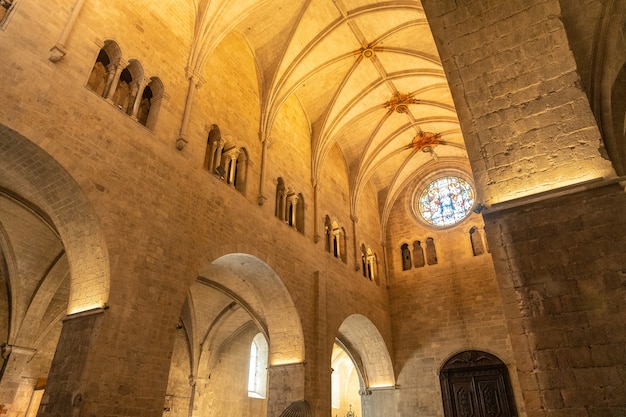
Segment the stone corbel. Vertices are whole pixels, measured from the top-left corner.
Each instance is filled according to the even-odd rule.
[[[63,59],[66,54],[66,51],[62,44],[57,43],[57,44],[53,46],[50,50],[51,53],[49,59],[51,62],[56,63]]]

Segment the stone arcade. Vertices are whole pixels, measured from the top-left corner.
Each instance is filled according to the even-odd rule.
[[[261,416],[452,417],[626,417],[626,64],[626,0],[384,0],[107,0],[0,0],[0,339],[3,359],[0,374],[0,413],[13,417],[254,417]]]

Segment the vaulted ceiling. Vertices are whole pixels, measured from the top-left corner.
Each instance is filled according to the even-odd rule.
[[[426,17],[419,1],[317,0],[228,1],[199,3],[195,42],[191,62],[200,68],[220,39],[215,33],[234,30],[245,36],[256,58],[261,86],[261,133],[269,136],[276,116],[282,104],[295,95],[304,109],[312,128],[312,179],[318,180],[326,155],[336,145],[341,150],[349,171],[352,210],[356,213],[356,206],[362,191],[369,182],[376,188],[384,217],[404,186],[417,175],[444,168],[449,164],[469,166],[462,136],[448,85]]]

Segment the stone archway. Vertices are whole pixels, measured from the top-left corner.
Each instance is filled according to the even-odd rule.
[[[358,314],[353,314],[345,319],[339,328],[337,338],[343,347],[349,354],[363,381],[363,388],[361,392],[361,408],[364,417],[372,417],[380,415],[391,415],[395,413],[395,375],[390,355],[384,339],[374,324],[365,316]]]
[[[0,287],[0,325],[3,365],[0,375],[0,405],[11,414],[20,415],[36,411],[44,390],[53,391],[53,385],[64,385],[56,378],[48,377],[55,352],[63,344],[59,342],[63,327],[61,320],[64,316],[85,312],[102,311],[109,297],[109,272],[108,255],[97,217],[83,190],[72,176],[51,156],[28,139],[5,126],[0,125]]]
[[[232,253],[220,257],[204,268],[191,288],[181,314],[180,332],[176,341],[168,385],[168,394],[172,395],[166,399],[170,416],[187,416],[189,407],[200,412],[210,409],[218,414],[247,416],[256,415],[275,415],[293,402],[304,399],[304,338],[299,316],[291,296],[280,278],[271,267],[253,255],[241,253]],[[258,393],[252,396],[247,388],[251,342],[261,335],[268,342],[267,359],[267,387],[265,395]],[[286,385],[292,388],[289,394],[271,397],[272,387],[281,387]]]
[[[110,284],[110,276],[107,247],[100,229],[100,224],[91,204],[74,178],[52,157],[28,139],[7,127],[0,125],[0,188],[30,202],[43,211],[58,232],[67,256],[70,272],[70,298],[68,304],[68,313],[72,314],[96,308],[102,308],[108,300]]]

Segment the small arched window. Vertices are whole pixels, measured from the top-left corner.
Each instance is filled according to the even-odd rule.
[[[248,167],[248,154],[246,148],[241,148],[236,162],[235,174],[234,185],[237,190],[243,194],[245,194],[246,186],[246,182]]]
[[[469,232],[473,255],[476,256],[482,255],[484,253],[484,249],[483,240],[480,231],[477,227],[472,227]]]
[[[14,7],[15,4],[17,0],[0,0],[0,25],[5,23]]]
[[[135,116],[140,123],[150,129],[154,129],[164,95],[164,90],[162,82],[157,77],[153,77],[143,90],[140,96],[135,99],[135,103],[133,109],[133,116]]]
[[[300,233],[304,234],[305,228],[305,204],[303,195],[299,192],[298,197],[296,211],[296,228]]]
[[[428,264],[429,265],[433,265],[438,263],[436,252],[436,250],[434,240],[432,237],[430,237],[426,239],[426,260]]]
[[[324,229],[325,227],[325,249],[327,252],[331,252],[332,242],[332,223],[330,218],[327,214],[325,217]]]
[[[414,241],[413,246],[413,263],[416,268],[424,267],[425,265],[425,261],[424,252],[420,241]]]
[[[104,49],[101,49],[99,53],[95,63],[90,74],[89,79],[87,83],[87,87],[95,92],[101,96],[104,96],[108,76],[108,72],[110,67],[110,59],[107,53]]]
[[[283,221],[285,219],[286,201],[286,192],[285,185],[283,180],[280,176],[277,180],[276,193],[276,199],[275,216]]]
[[[267,377],[268,355],[268,345],[264,336],[259,332],[254,338],[251,344],[249,362],[248,385],[248,396],[255,398],[266,398],[267,394]]]
[[[117,43],[111,40],[106,40],[99,52],[88,79],[87,83],[87,87],[99,95],[105,98],[111,98],[114,92],[114,77],[121,72],[125,64],[121,57],[121,51]]]
[[[402,269],[403,271],[410,270],[412,266],[411,255],[408,244],[404,243],[401,247],[402,265]]]

